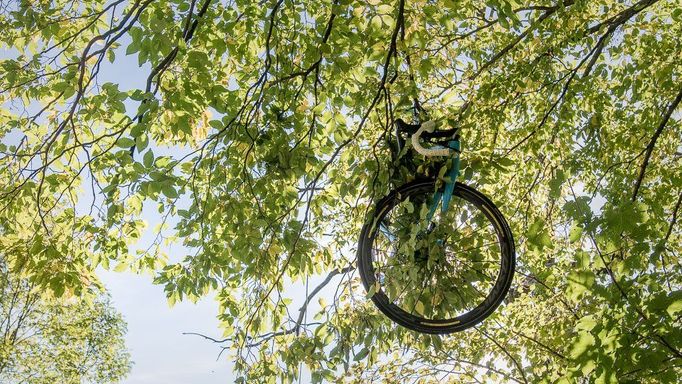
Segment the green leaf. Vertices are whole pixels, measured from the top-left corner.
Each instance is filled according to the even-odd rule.
[[[123,272],[127,270],[130,266],[130,264],[126,262],[121,262],[117,264],[117,265],[114,269],[115,272]]]
[[[674,21],[681,22],[682,20],[682,8],[676,8],[672,11],[671,15]]]
[[[426,314],[424,313],[425,309],[424,305],[421,301],[417,301],[417,302],[415,305],[415,310],[419,315],[423,316]]]
[[[171,198],[177,198],[178,196],[178,194],[174,187],[170,186],[165,186],[162,188],[162,192],[166,197]]]
[[[405,204],[405,208],[408,213],[411,214],[414,212],[414,206],[412,202],[408,201],[406,201]]]
[[[148,168],[152,166],[154,161],[154,156],[152,150],[148,150],[145,154],[143,158],[143,162],[144,166]]]
[[[354,356],[353,360],[355,361],[359,361],[363,359],[368,355],[369,351],[366,347],[364,348],[363,348]]]
[[[130,133],[133,138],[137,138],[139,136],[144,132],[145,126],[146,125],[140,124],[134,124],[131,130],[130,129]]]
[[[672,317],[675,317],[677,313],[682,312],[682,298],[679,298],[671,303],[666,310],[668,314]]]
[[[380,285],[378,281],[376,281],[375,284],[371,285],[367,293],[366,298],[370,298],[380,289]]]
[[[565,176],[563,171],[558,170],[555,175],[549,183],[550,189],[550,193],[549,195],[551,199],[556,199],[560,197],[561,191],[562,186],[565,180]]]
[[[576,328],[585,331],[592,331],[598,323],[597,319],[593,315],[589,315],[583,317],[579,320],[577,325]]]
[[[129,138],[122,137],[117,140],[116,144],[118,147],[128,149],[135,145],[135,141]]]
[[[573,243],[577,242],[581,237],[583,231],[581,227],[577,226],[578,225],[574,222],[570,230],[569,235],[569,240],[572,244]]]
[[[382,20],[380,16],[378,15],[377,15],[373,17],[372,18],[370,22],[370,23],[373,28],[378,30],[382,28]]]
[[[572,271],[568,274],[567,278],[569,291],[569,297],[575,300],[579,298],[582,294],[592,289],[595,283],[595,274],[591,271],[581,270],[583,271]]]
[[[147,148],[149,141],[147,135],[143,134],[141,135],[136,137],[135,142],[138,152],[140,152]]]
[[[127,54],[125,55],[130,55],[135,53],[139,51],[140,48],[138,44],[134,42],[129,45],[128,46],[125,53]]]
[[[589,359],[588,353],[595,345],[596,341],[594,337],[588,332],[581,332],[579,335],[577,340],[572,344],[570,352],[570,357],[575,360],[584,361]]]

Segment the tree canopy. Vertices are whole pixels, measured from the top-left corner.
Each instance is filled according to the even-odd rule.
[[[483,382],[679,382],[682,371],[682,281],[680,211],[682,200],[682,113],[682,5],[678,0],[397,1],[90,0],[81,2],[24,0],[0,8],[0,103],[0,249],[10,269],[59,296],[86,296],[97,290],[97,267],[152,273],[172,302],[216,294],[223,336],[215,339],[234,363],[241,382],[293,380],[304,363],[315,381],[351,380]],[[394,170],[387,144],[396,118],[408,119],[414,106],[426,117],[462,127],[462,180],[490,196],[508,220],[517,241],[517,274],[506,302],[478,328],[445,337],[420,335],[396,326],[380,314],[366,298],[355,269],[355,246],[361,225],[374,202],[389,191]],[[127,58],[135,58],[146,80],[139,90],[100,80]]]
[[[40,292],[40,287],[11,273],[0,260],[0,382],[42,384],[62,383],[69,384],[118,382],[129,372],[131,364],[129,355],[125,348],[123,337],[127,327],[120,315],[111,307],[106,295],[83,299],[77,297],[65,298],[56,298],[47,292]]]

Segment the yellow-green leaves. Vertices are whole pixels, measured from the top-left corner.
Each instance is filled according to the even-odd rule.
[[[595,339],[589,331],[579,333],[578,337],[571,347],[570,352],[570,358],[578,360],[585,360],[590,353],[593,349],[595,345]]]
[[[595,277],[594,273],[590,270],[580,270],[569,272],[567,278],[568,286],[568,290],[567,288],[569,298],[576,301],[586,292],[590,292],[593,288],[595,283]]]
[[[63,298],[34,288],[34,282],[10,270],[4,260],[0,259],[0,318],[3,324],[0,334],[0,382],[62,382],[67,383],[85,380],[93,382],[114,382],[122,380],[129,372],[131,364],[129,355],[125,348],[124,339],[126,326],[120,315],[113,310],[105,294],[98,291],[95,297],[75,297]],[[65,284],[55,289],[56,294],[64,290]]]
[[[101,2],[83,1],[75,8],[61,2],[23,2],[2,14],[0,44],[7,52],[0,66],[0,255],[38,285],[64,297],[90,292],[96,267],[153,273],[171,302],[218,293],[221,324],[237,370],[246,382],[293,381],[302,362],[313,380],[414,381],[438,372],[443,381],[518,382],[552,381],[679,381],[680,373],[673,363],[679,353],[680,279],[680,189],[679,138],[682,134],[678,104],[682,25],[682,8],[676,1],[542,1],[532,4],[510,1],[245,1],[148,1],[120,3],[115,15]],[[395,185],[424,175],[442,178],[447,170],[409,159],[409,148],[394,160],[390,147],[396,118],[411,119],[416,100],[422,109],[419,117],[462,128],[462,181],[486,193],[508,219],[516,240],[518,273],[505,303],[477,330],[443,339],[420,338],[389,322],[368,303],[378,285],[366,295],[353,269],[358,235],[368,213]],[[398,252],[435,248],[416,236],[418,226],[406,225],[410,238]],[[341,271],[310,298],[310,309],[300,312],[306,278],[310,292],[333,271]],[[458,300],[456,294],[415,303],[415,312],[428,315],[437,301]],[[425,217],[428,207],[413,201],[404,210]],[[380,286],[391,300],[402,294],[388,280]],[[473,249],[461,262],[491,263]],[[469,294],[476,292],[476,283],[449,282]],[[404,279],[419,282],[417,270],[405,268]],[[433,252],[430,265],[446,256]]]

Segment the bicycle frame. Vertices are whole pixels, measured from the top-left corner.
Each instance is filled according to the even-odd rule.
[[[457,178],[459,175],[460,161],[459,157],[460,151],[460,140],[452,140],[448,142],[448,148],[453,149],[453,155],[450,159],[452,162],[452,166],[447,175],[444,188],[435,192],[433,202],[427,217],[427,223],[431,222],[439,204],[442,202],[441,209],[441,214],[447,211],[453,193]]]
[[[397,120],[398,146],[392,146],[393,161],[400,167],[395,174],[404,176],[402,157],[404,141],[401,134],[410,133],[411,149],[428,159],[425,163],[412,161],[414,153],[408,151],[406,171],[414,173],[426,168],[426,175],[417,175],[414,180],[400,184],[400,179],[395,188],[377,202],[375,210],[369,213],[360,235],[357,264],[365,290],[378,309],[396,323],[414,331],[432,334],[443,334],[461,331],[474,326],[489,316],[502,302],[512,283],[515,266],[515,256],[513,235],[504,217],[487,197],[475,189],[457,181],[460,174],[460,143],[457,129],[435,131],[434,123],[408,124]],[[446,303],[446,307],[455,305],[454,311],[432,303],[433,315],[426,314],[416,308],[424,292],[416,289],[415,297],[404,299],[402,295],[415,279],[414,272],[430,274],[426,283],[432,284],[433,266],[442,262],[443,269],[462,275],[455,280],[456,285],[465,284],[473,287],[476,303],[470,306],[460,294],[460,303]],[[492,225],[494,232],[483,236],[495,236],[499,245],[500,262],[497,277],[485,274],[474,263],[473,275],[458,268],[450,268],[451,259],[467,250],[457,251],[459,245],[466,248],[469,237],[475,242],[475,234],[480,231],[460,227],[468,222],[472,226]],[[406,265],[410,272],[406,281],[402,273],[386,275],[386,266]],[[395,278],[407,284],[398,297],[392,297],[390,288],[397,286],[384,280]],[[494,285],[486,284],[482,295],[475,283],[483,278],[494,281]],[[437,220],[433,219],[440,205],[442,215]],[[454,245],[456,249],[451,254],[445,250]],[[454,206],[448,216],[444,216],[450,205]],[[485,223],[477,219],[481,213]],[[456,293],[460,293],[459,287],[453,287]],[[458,200],[452,204],[453,194]],[[423,146],[420,139],[429,143]]]
[[[427,223],[431,223],[434,215],[440,204],[442,214],[448,209],[459,172],[460,164],[459,156],[460,152],[460,146],[459,135],[456,135],[456,128],[451,139],[447,143],[446,148],[439,145],[429,148],[425,148],[420,145],[419,138],[423,132],[433,133],[436,125],[431,121],[418,125],[409,125],[398,119],[396,135],[397,143],[397,149],[396,156],[398,157],[405,143],[401,136],[401,132],[409,133],[413,148],[419,153],[427,157],[434,156],[448,156],[448,160],[452,162],[451,167],[446,176],[444,188],[440,189],[435,192],[433,201],[427,216]],[[426,124],[430,124],[427,129]]]

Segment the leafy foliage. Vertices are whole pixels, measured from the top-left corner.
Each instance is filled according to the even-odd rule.
[[[129,372],[131,363],[124,344],[125,322],[111,307],[105,296],[89,301],[75,299],[58,299],[40,292],[38,286],[10,273],[2,262],[0,269],[0,382],[7,383],[107,383],[118,382]]]
[[[682,4],[674,0],[539,0],[530,4],[510,0],[472,1],[236,1],[186,0],[84,1],[76,8],[59,1],[21,1],[0,10],[0,44],[6,51],[0,64],[0,137],[0,242],[10,268],[57,295],[87,295],[97,283],[96,267],[153,272],[172,302],[217,293],[225,339],[215,339],[229,349],[242,381],[292,380],[305,363],[316,382],[343,376],[362,382],[370,376],[393,382],[409,379],[507,381],[678,382],[682,373],[680,226],[681,185],[680,136]],[[490,195],[508,219],[517,238],[518,275],[507,302],[479,328],[445,338],[413,334],[391,324],[369,304],[354,272],[354,243],[367,211],[391,188],[392,169],[387,144],[394,118],[407,116],[416,104],[426,115],[463,127],[463,181]],[[147,77],[140,90],[98,80],[128,56],[134,58]],[[141,216],[157,207],[160,220],[148,229]],[[309,280],[315,284],[303,295],[287,289]],[[145,232],[152,234],[150,243],[137,243]],[[186,253],[168,258],[169,249]],[[314,305],[318,295],[330,303]]]

